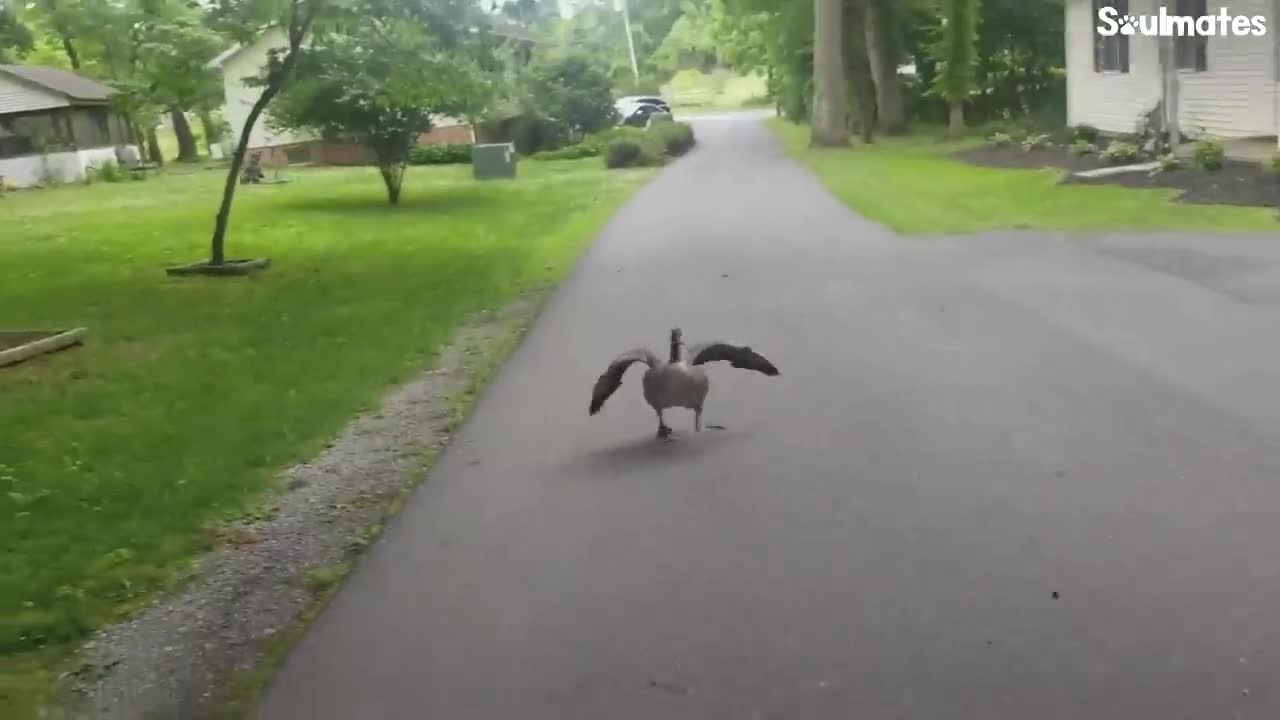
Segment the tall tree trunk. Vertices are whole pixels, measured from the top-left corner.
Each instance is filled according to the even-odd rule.
[[[958,139],[964,136],[965,132],[964,104],[963,100],[956,99],[949,101],[949,120],[948,129],[946,134],[948,138],[954,139]]]
[[[845,0],[845,16],[847,20],[844,51],[846,78],[850,94],[852,129],[858,133],[863,143],[873,143],[878,107],[867,48],[865,34],[860,26],[866,16],[864,5],[871,0]]]
[[[146,131],[147,151],[149,162],[162,166],[165,161],[158,142],[158,138],[154,127],[149,127]]]
[[[903,134],[907,128],[902,87],[897,71],[898,62],[895,39],[893,35],[896,19],[891,15],[897,10],[883,0],[865,0],[865,30],[866,50],[875,89],[877,116],[881,131],[887,134]]]
[[[284,80],[282,71],[277,77],[270,77],[258,99],[251,108],[245,122],[225,180],[223,194],[218,213],[215,218],[215,227],[211,242],[209,265],[222,265],[225,261],[225,237],[235,190],[244,161],[253,128],[268,104],[280,90]],[[291,56],[296,55],[294,51]]]
[[[196,140],[183,110],[175,106],[170,108],[169,113],[178,144],[178,154],[177,161],[182,162],[195,162],[199,160],[199,152]]]
[[[77,50],[70,35],[64,32],[59,32],[64,51],[73,70],[81,70],[81,64]]]
[[[273,53],[269,54],[267,83],[251,108],[243,126],[224,185],[223,195],[217,215],[211,243],[209,265],[221,265],[225,263],[224,245],[234,193],[254,126],[270,102],[281,90],[298,58],[300,48],[315,17],[316,7],[314,3],[307,6],[305,11],[300,9],[298,0],[290,0],[288,30],[289,48],[283,61],[277,63],[278,56]]]
[[[379,168],[387,193],[388,202],[392,205],[398,205],[400,199],[403,180],[405,172],[405,165],[393,162],[391,163],[380,163]]]
[[[814,0],[815,22],[813,65],[814,90],[811,117],[811,146],[830,147],[843,147],[849,145],[846,121],[847,109],[845,95],[844,60],[842,49],[843,21],[843,0]]]
[[[222,140],[221,135],[221,129],[214,122],[211,111],[206,107],[201,107],[198,111],[198,117],[201,124],[206,146],[206,151],[212,155],[212,148]]]

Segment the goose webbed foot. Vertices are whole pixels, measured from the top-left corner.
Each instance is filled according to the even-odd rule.
[[[664,425],[660,425],[658,429],[656,437],[659,439],[670,440],[673,430],[668,426]]]

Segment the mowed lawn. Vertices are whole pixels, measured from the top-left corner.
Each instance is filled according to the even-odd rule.
[[[273,268],[256,279],[168,278],[163,267],[204,258],[223,175],[217,172],[9,194],[0,200],[0,329],[88,327],[87,345],[0,370],[0,709],[28,684],[33,658],[49,658],[165,583],[201,546],[206,524],[243,513],[282,467],[313,454],[359,410],[374,404],[388,387],[425,369],[465,316],[558,280],[612,213],[652,172],[605,170],[597,157],[578,161],[521,163],[518,181],[473,182],[469,166],[410,169],[400,208],[386,205],[380,180],[373,169],[291,170],[288,185],[239,186],[227,257],[270,256]]]
[[[939,130],[897,138],[879,138],[871,145],[856,144],[851,150],[808,148],[810,128],[776,119],[768,121],[784,142],[789,154],[810,168],[834,195],[863,215],[905,234],[944,234],[1020,228],[1078,231],[1182,229],[1210,231],[1257,230],[1280,230],[1274,209],[1174,203],[1176,191],[1122,188],[1114,186],[1059,186],[1060,172],[1055,170],[1012,170],[977,167],[949,157],[950,153],[973,144],[976,140],[942,142]]]

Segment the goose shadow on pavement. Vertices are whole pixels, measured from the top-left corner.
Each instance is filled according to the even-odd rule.
[[[751,428],[745,424],[737,424],[723,429],[710,428],[705,424],[701,432],[694,432],[692,428],[675,431],[671,440],[660,440],[651,432],[612,445],[594,449],[567,461],[566,470],[595,474],[606,473],[613,475],[684,462],[724,448],[749,437]]]

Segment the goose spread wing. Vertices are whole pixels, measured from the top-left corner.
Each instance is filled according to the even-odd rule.
[[[657,364],[657,358],[648,349],[634,349],[620,355],[612,361],[606,370],[599,377],[594,385],[589,412],[592,416],[599,412],[608,398],[621,386],[623,376],[629,367],[636,362],[642,362],[651,367]]]
[[[735,368],[752,370],[770,376],[776,376],[780,374],[777,368],[767,359],[754,351],[748,346],[720,341],[701,343],[692,348],[688,355],[691,365],[699,365],[711,362],[722,361],[728,361]]]

